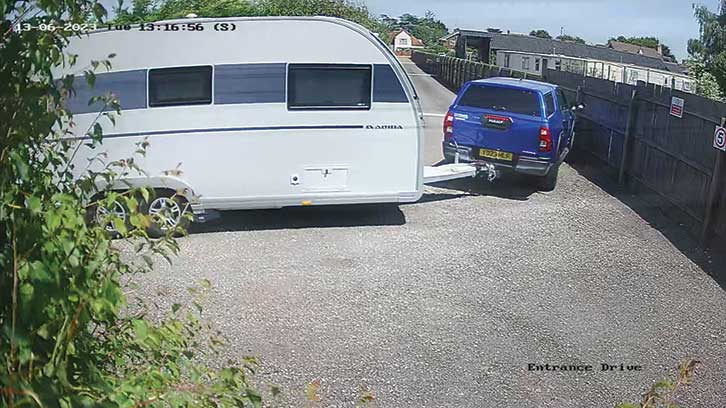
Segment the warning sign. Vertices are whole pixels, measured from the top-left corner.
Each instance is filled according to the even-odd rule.
[[[724,151],[726,151],[726,128],[722,127],[716,127],[716,129],[714,135],[714,140],[713,144],[714,148]]]
[[[683,116],[685,102],[684,99],[676,97],[672,97],[672,100],[670,112],[671,115],[680,118],[684,117]]]

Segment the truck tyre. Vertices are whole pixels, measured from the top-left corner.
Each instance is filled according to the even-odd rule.
[[[550,169],[546,175],[540,179],[540,191],[552,191],[555,189],[557,182],[560,165],[559,163]]]

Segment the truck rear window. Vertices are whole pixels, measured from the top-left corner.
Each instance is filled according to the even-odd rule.
[[[459,105],[476,108],[493,110],[540,117],[541,111],[539,100],[537,93],[530,91],[488,86],[470,86],[460,100]]]

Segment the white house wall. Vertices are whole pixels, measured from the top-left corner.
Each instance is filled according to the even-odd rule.
[[[607,61],[589,60],[552,55],[545,55],[521,53],[506,51],[496,51],[496,65],[535,74],[542,74],[543,60],[547,60],[549,69],[567,71],[586,75],[592,77],[607,79],[616,82],[622,82],[634,85],[639,81],[644,81],[648,83],[669,87],[674,86],[675,89],[693,93],[693,87],[688,77],[667,72],[629,65],[623,65]],[[522,67],[524,58],[529,58],[529,68]],[[540,70],[536,69],[536,59],[540,59]],[[509,65],[505,65],[507,54],[509,58]]]

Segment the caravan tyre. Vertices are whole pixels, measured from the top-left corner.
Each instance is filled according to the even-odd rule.
[[[165,191],[161,191],[154,197],[149,200],[148,204],[144,204],[142,208],[143,213],[151,217],[151,223],[147,230],[147,234],[153,238],[160,238],[166,235],[170,231],[175,231],[173,235],[177,236],[185,234],[190,222],[188,215],[189,205],[185,198],[176,194],[171,194]]]
[[[114,238],[117,238],[121,235],[114,224],[114,219],[120,219],[122,223],[124,223],[127,228],[129,227],[129,215],[125,206],[120,201],[115,201],[109,209],[95,204],[89,207],[87,211],[87,220],[94,224],[101,226]],[[101,196],[97,196],[96,199],[100,197]]]

